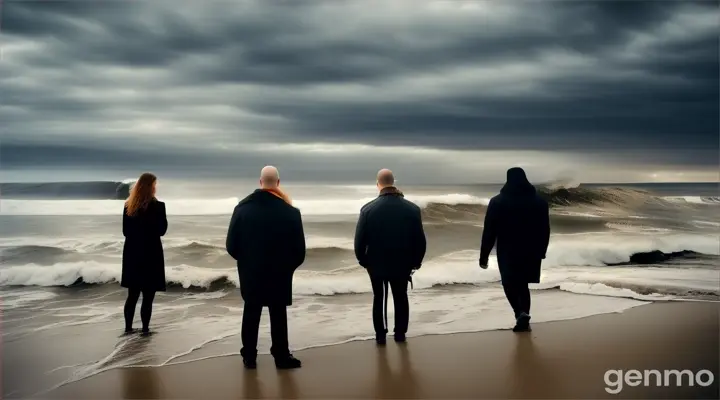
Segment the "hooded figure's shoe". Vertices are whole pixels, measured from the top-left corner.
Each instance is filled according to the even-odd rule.
[[[527,313],[523,312],[521,312],[517,318],[515,327],[513,328],[513,332],[528,332],[533,331],[531,330],[529,322],[531,318]]]

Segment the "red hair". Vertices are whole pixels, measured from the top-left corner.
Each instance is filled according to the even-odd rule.
[[[138,180],[133,186],[129,196],[125,203],[126,207],[126,214],[129,216],[135,216],[140,209],[146,209],[151,201],[154,199],[154,185],[157,180],[156,176],[150,173],[143,173]]]

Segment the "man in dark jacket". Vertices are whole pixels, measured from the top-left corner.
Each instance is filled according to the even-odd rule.
[[[237,262],[242,296],[245,301],[242,326],[242,337],[243,347],[241,351],[245,367],[252,369],[256,367],[258,332],[262,309],[265,305],[269,308],[272,343],[271,352],[279,369],[297,368],[301,366],[300,361],[294,358],[289,351],[286,307],[292,303],[292,280],[294,272],[305,260],[305,241],[300,211],[289,204],[290,200],[279,188],[279,175],[276,168],[269,166],[262,169],[260,181],[261,188],[255,191],[244,199],[236,206],[229,227],[226,244],[227,251]]]
[[[487,268],[490,253],[497,241],[497,258],[503,286],[507,298],[514,311],[516,320],[515,332],[530,331],[530,295],[528,283],[540,283],[541,261],[545,258],[550,236],[549,213],[548,203],[537,194],[533,185],[529,183],[525,173],[521,168],[512,168],[507,171],[507,181],[500,193],[490,200],[485,218],[479,263],[482,268]]]
[[[354,244],[355,254],[360,265],[367,269],[370,277],[374,297],[373,306],[373,321],[377,344],[385,344],[387,331],[387,297],[388,285],[392,291],[395,310],[395,322],[394,339],[398,342],[405,342],[409,319],[409,306],[407,294],[407,286],[413,272],[420,268],[426,251],[426,240],[423,228],[420,207],[404,199],[403,195],[394,185],[394,177],[391,171],[384,169],[377,174],[377,185],[380,192],[379,197],[362,207],[356,229]]]

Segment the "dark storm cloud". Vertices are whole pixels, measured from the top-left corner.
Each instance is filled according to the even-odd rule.
[[[0,71],[0,114],[3,143],[28,149],[65,144],[79,149],[73,159],[97,159],[98,150],[119,153],[99,158],[121,162],[140,149],[156,148],[157,158],[171,163],[173,153],[190,159],[213,158],[220,148],[267,142],[320,143],[353,143],[457,149],[569,150],[588,153],[647,150],[669,162],[717,166],[718,137],[718,51],[716,3],[699,1],[413,2],[370,3],[361,1],[263,2],[133,1],[9,1],[2,3],[3,67]]]

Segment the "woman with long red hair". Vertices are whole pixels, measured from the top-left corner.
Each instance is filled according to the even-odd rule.
[[[126,238],[123,251],[121,287],[128,288],[128,296],[124,307],[125,327],[125,332],[130,333],[134,332],[132,325],[137,302],[142,292],[143,299],[141,307],[142,335],[150,335],[149,325],[152,311],[152,305],[156,291],[166,291],[164,264],[164,256],[161,238],[166,232],[168,227],[166,215],[165,204],[157,200],[155,196],[157,179],[153,174],[144,173],[132,187],[129,198],[126,200],[123,215],[123,234]]]

